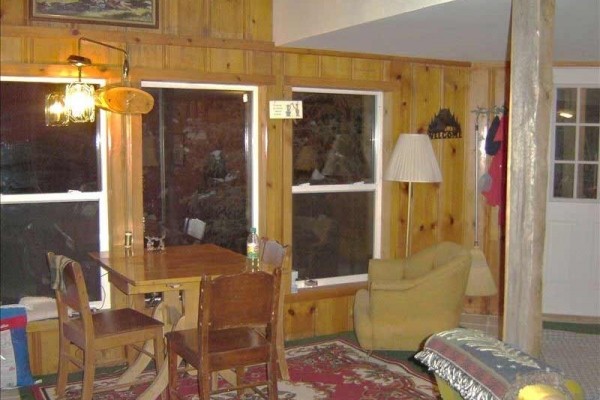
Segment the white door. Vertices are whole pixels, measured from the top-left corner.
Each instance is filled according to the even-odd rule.
[[[600,317],[600,159],[600,68],[558,68],[553,72],[556,89],[549,157],[549,190],[546,214],[546,231],[543,297],[543,314]]]

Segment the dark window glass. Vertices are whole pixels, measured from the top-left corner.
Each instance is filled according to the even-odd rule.
[[[375,96],[346,94],[295,92],[292,99],[303,101],[303,119],[294,120],[293,135],[293,186],[305,183],[318,184],[348,184],[362,181],[368,183],[374,183],[373,136],[375,120]]]
[[[72,123],[66,126],[46,127],[44,112],[46,95],[56,90],[64,90],[65,84],[2,81],[0,93],[1,101],[0,147],[1,155],[1,194],[62,193],[71,190],[78,190],[84,192],[100,192],[101,183],[99,163],[98,132],[96,123]]]
[[[16,304],[23,296],[47,296],[54,297],[54,292],[51,288],[50,275],[45,254],[50,251],[67,256],[80,262],[83,268],[86,283],[91,301],[100,300],[100,276],[98,264],[89,257],[88,252],[99,251],[99,231],[98,202],[69,202],[63,203],[6,204],[1,206],[1,250],[0,254],[1,266],[0,292],[2,304]]]
[[[373,256],[373,224],[374,194],[370,192],[356,192],[352,193],[309,193],[293,194],[293,243],[294,249],[293,268],[299,271],[299,280],[362,274],[367,273],[368,261]]]
[[[249,152],[251,129],[251,96],[250,92],[195,89],[145,88],[157,101],[152,111],[143,117],[143,155],[145,236],[165,236],[165,244],[170,245],[183,244],[198,241],[217,244],[245,254],[245,244],[250,221],[251,163]],[[206,224],[202,235],[199,227],[188,222],[198,220]]]

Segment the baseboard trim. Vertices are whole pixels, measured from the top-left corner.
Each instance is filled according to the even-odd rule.
[[[554,322],[568,323],[583,324],[600,324],[600,317],[592,316],[565,315],[553,314],[543,314],[542,318],[543,321]]]

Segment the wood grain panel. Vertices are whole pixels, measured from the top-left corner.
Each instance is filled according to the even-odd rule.
[[[244,39],[253,40],[272,41],[273,22],[272,11],[272,4],[271,0],[245,0],[245,12],[244,35]]]
[[[272,54],[268,52],[256,51],[247,52],[246,56],[248,60],[248,64],[250,65],[250,73],[255,74],[272,75],[273,73],[272,58],[273,60]]]
[[[385,80],[384,75],[384,62],[380,60],[364,59],[357,58],[359,59],[353,59],[352,64],[352,78],[360,80],[371,80],[380,81]]]
[[[26,14],[27,16],[26,1],[4,0],[0,0],[0,16],[3,29],[7,25],[21,25],[26,23]]]
[[[315,55],[303,54],[284,54],[284,75],[289,76],[314,77],[319,76],[319,57]]]
[[[0,39],[0,62],[5,63],[22,63],[26,61],[25,55],[26,53],[25,49],[26,47],[26,40],[19,37],[8,37],[2,36]]]
[[[438,139],[433,141],[438,150],[440,167],[444,172],[443,183],[440,187],[440,239],[445,240],[460,241],[464,224],[463,206],[464,168],[464,138],[455,139]],[[467,107],[468,81],[468,70],[448,67],[443,69],[443,108],[449,109],[452,114],[461,127],[463,138],[465,134],[466,117],[468,113]]]
[[[164,68],[164,46],[160,45],[149,45],[141,44],[139,45],[132,45],[128,51],[130,62],[131,69],[143,66],[151,68]]]
[[[209,71],[214,72],[241,73],[245,72],[245,62],[244,51],[240,50],[226,49],[209,49]]]
[[[185,1],[187,0],[171,0],[171,6],[168,11],[172,12],[175,11],[176,21],[173,28],[168,25],[168,31],[182,35],[189,35],[208,36],[209,27],[206,23],[209,15],[207,7],[207,0]],[[160,19],[167,18],[173,18],[173,16],[165,15]],[[175,9],[173,9],[173,5],[177,5]],[[173,23],[171,19],[169,24]]]
[[[36,38],[31,41],[31,61],[35,63],[63,63],[67,64],[67,58],[72,54],[77,54],[77,45],[71,40],[60,40],[52,39]]]
[[[439,189],[440,183],[415,183],[413,189],[411,232],[411,246],[410,253],[412,254],[438,241],[439,237]],[[414,66],[414,84],[413,88],[415,120],[415,126],[416,132],[427,132],[429,123],[438,112],[441,106],[441,87],[442,83],[441,72],[441,67],[426,66]],[[439,150],[435,156],[440,160]]]
[[[223,38],[242,39],[244,36],[244,0],[204,0],[209,2],[210,6],[210,37]]]
[[[166,57],[167,63],[166,67],[172,69],[179,69],[192,70],[202,72],[206,70],[206,56],[207,50],[193,47],[173,46],[166,46]]]
[[[353,296],[347,296],[320,300],[317,305],[316,319],[315,324],[315,335],[327,335],[350,330],[350,326],[348,326],[349,316],[348,318],[349,303],[353,302]]]
[[[353,63],[351,58],[345,57],[321,56],[321,77],[323,78],[352,79],[352,67]]]
[[[298,302],[290,304],[286,304],[284,308],[284,315],[285,323],[284,330],[287,340],[292,340],[315,336],[315,316],[317,304],[315,301],[306,301],[304,302]]]

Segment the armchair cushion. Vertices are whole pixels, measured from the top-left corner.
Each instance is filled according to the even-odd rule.
[[[444,242],[428,248],[406,259],[392,260],[371,260],[369,266],[369,289],[360,291],[356,294],[354,308],[355,331],[360,344],[364,349],[398,350],[417,350],[423,341],[432,333],[458,326],[470,264],[470,252],[465,248],[452,242]]]

